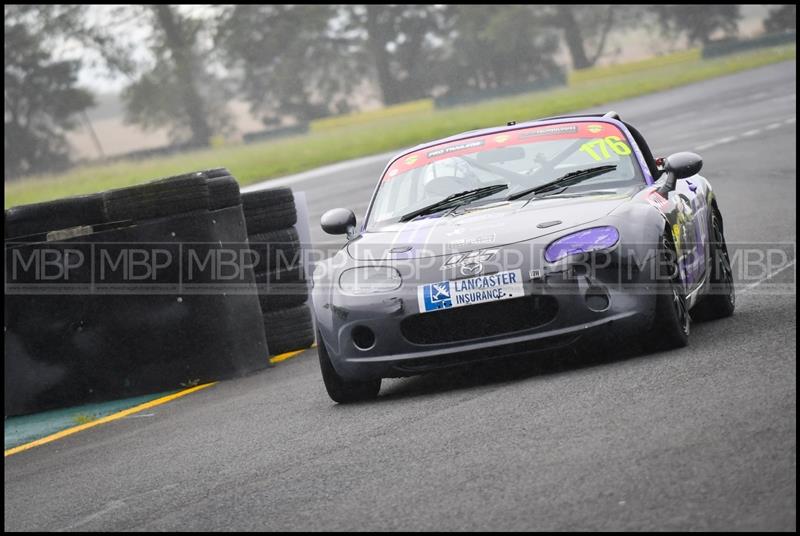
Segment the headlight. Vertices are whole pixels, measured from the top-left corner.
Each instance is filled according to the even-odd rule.
[[[549,262],[555,262],[570,255],[595,251],[611,248],[619,241],[619,234],[616,228],[609,226],[586,229],[560,238],[549,244],[545,251],[545,259]]]
[[[369,266],[365,267],[353,268],[345,271],[340,275],[339,282],[340,289],[346,294],[357,295],[374,294],[388,292],[395,290],[401,286],[402,280],[399,272],[395,268],[386,266]]]

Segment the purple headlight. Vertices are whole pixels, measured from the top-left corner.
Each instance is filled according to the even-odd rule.
[[[551,243],[547,248],[545,252],[545,259],[549,262],[555,262],[572,254],[588,252],[610,248],[618,242],[619,238],[619,234],[616,228],[608,226],[592,228],[577,232],[558,239]]]

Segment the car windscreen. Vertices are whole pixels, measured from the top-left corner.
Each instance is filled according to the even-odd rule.
[[[372,204],[367,225],[369,229],[398,222],[402,216],[458,193],[495,184],[506,184],[508,188],[480,200],[481,205],[503,199],[510,195],[553,181],[569,173],[599,166],[616,165],[616,169],[565,188],[566,192],[575,193],[625,187],[645,182],[640,167],[626,137],[616,125],[603,122],[580,121],[520,129],[460,140],[430,147],[405,155],[392,163],[382,178]]]

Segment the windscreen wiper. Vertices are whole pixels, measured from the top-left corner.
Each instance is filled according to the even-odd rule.
[[[617,165],[604,165],[571,172],[564,175],[552,181],[514,193],[506,198],[508,200],[515,200],[530,194],[536,194],[573,185],[617,169]]]
[[[453,194],[439,201],[406,214],[399,219],[400,222],[405,222],[413,219],[419,216],[438,212],[446,209],[451,208],[485,197],[487,197],[508,188],[508,184],[495,184],[488,186],[482,187]]]

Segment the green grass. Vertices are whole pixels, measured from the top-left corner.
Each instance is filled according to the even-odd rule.
[[[242,185],[293,173],[344,160],[401,148],[467,130],[505,123],[510,120],[520,121],[592,107],[600,108],[603,104],[768,64],[796,58],[796,45],[787,45],[707,60],[700,59],[694,50],[634,63],[581,71],[573,74],[568,87],[440,110],[432,110],[423,100],[412,104],[400,113],[368,113],[334,118],[306,135],[246,145],[233,145],[141,161],[124,161],[80,167],[61,175],[38,176],[5,183],[5,207],[136,184],[151,179],[199,169],[223,166],[229,168]]]
[[[431,112],[434,108],[434,103],[433,99],[419,99],[421,100],[412,101],[368,111],[324,118],[312,121],[310,127],[310,132],[319,132],[335,128],[357,125],[374,122],[393,117],[405,115],[418,112]]]
[[[702,49],[698,48],[693,48],[687,50],[627,63],[597,67],[573,71],[569,74],[568,83],[571,85],[578,83],[610,77],[628,74],[635,72],[657,70],[670,65],[696,62],[701,59]]]

